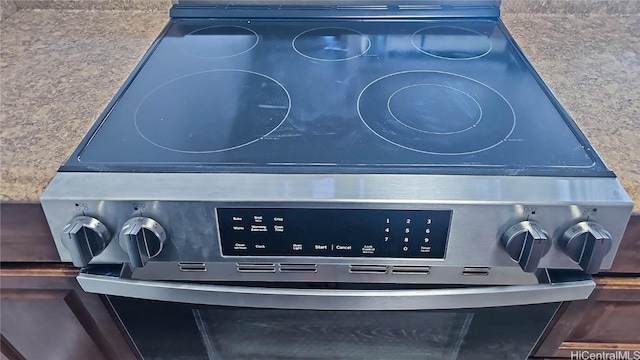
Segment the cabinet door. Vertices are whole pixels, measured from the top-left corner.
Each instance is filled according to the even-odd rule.
[[[0,278],[2,289],[0,293],[0,302],[2,353],[7,359],[84,359],[132,359],[136,358],[128,343],[99,296],[86,293],[80,288],[75,279],[77,270],[70,266],[49,264],[45,266],[4,266],[0,271]]]
[[[620,352],[629,359],[640,358],[640,277],[618,278],[601,277],[596,279],[597,286],[592,295],[587,300],[571,302],[563,305],[541,341],[539,347],[534,353],[536,357],[578,358],[578,353],[615,353]]]

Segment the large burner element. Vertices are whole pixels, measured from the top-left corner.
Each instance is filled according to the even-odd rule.
[[[336,27],[324,27],[308,30],[301,33],[294,38],[292,44],[296,52],[303,56],[314,60],[325,61],[339,61],[352,59],[363,55],[369,50],[371,43],[368,37],[361,33],[352,29]]]
[[[214,59],[218,59],[227,58],[242,54],[251,50],[258,44],[259,38],[257,34],[252,30],[248,28],[239,26],[210,26],[192,32],[184,36],[184,50],[188,53],[195,56]]]
[[[274,131],[286,118],[290,109],[290,98],[286,89],[274,79],[258,73],[242,70],[213,70],[188,75],[171,81],[153,90],[139,105],[135,114],[135,126],[141,136],[158,147],[179,152],[192,153],[211,153],[235,149],[255,142]],[[195,88],[201,91],[190,91]]]
[[[381,77],[367,85],[358,98],[358,112],[365,125],[382,139],[397,146],[413,151],[438,155],[459,155],[475,153],[490,149],[504,142],[514,130],[516,121],[514,112],[508,101],[498,92],[484,83],[464,76],[444,72],[423,70],[400,72]]]
[[[411,40],[414,46],[420,51],[426,54],[437,58],[453,60],[467,60],[479,58],[488,54],[492,49],[492,44],[488,37],[476,31],[460,27],[448,26],[435,26],[421,29],[414,33]]]

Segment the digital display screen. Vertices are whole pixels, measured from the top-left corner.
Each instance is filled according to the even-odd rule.
[[[222,253],[226,256],[308,256],[331,257],[378,257],[401,258],[444,258],[452,210],[391,210],[347,209],[253,208],[218,208],[217,213]]]

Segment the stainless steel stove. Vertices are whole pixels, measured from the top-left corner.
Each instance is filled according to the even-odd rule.
[[[632,209],[632,201],[519,49],[499,19],[499,1],[437,1],[372,4],[219,4],[180,1],[172,10],[170,22],[68,161],[63,165],[41,198],[61,258],[83,268],[79,281],[86,291],[118,296],[186,303],[290,309],[336,310],[443,309],[511,306],[557,302],[587,297],[594,286],[588,275],[610,267]]]

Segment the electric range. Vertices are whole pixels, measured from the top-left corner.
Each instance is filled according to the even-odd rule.
[[[236,283],[462,284],[505,285],[537,284],[555,270],[576,270],[591,274],[611,266],[632,208],[632,201],[516,45],[499,18],[498,2],[451,3],[444,1],[388,5],[271,5],[251,4],[220,5],[182,1],[172,9],[171,20],[69,160],[60,169],[40,199],[62,260],[89,271],[113,266],[131,281],[164,281]],[[105,288],[81,282],[86,290],[103,292]]]

